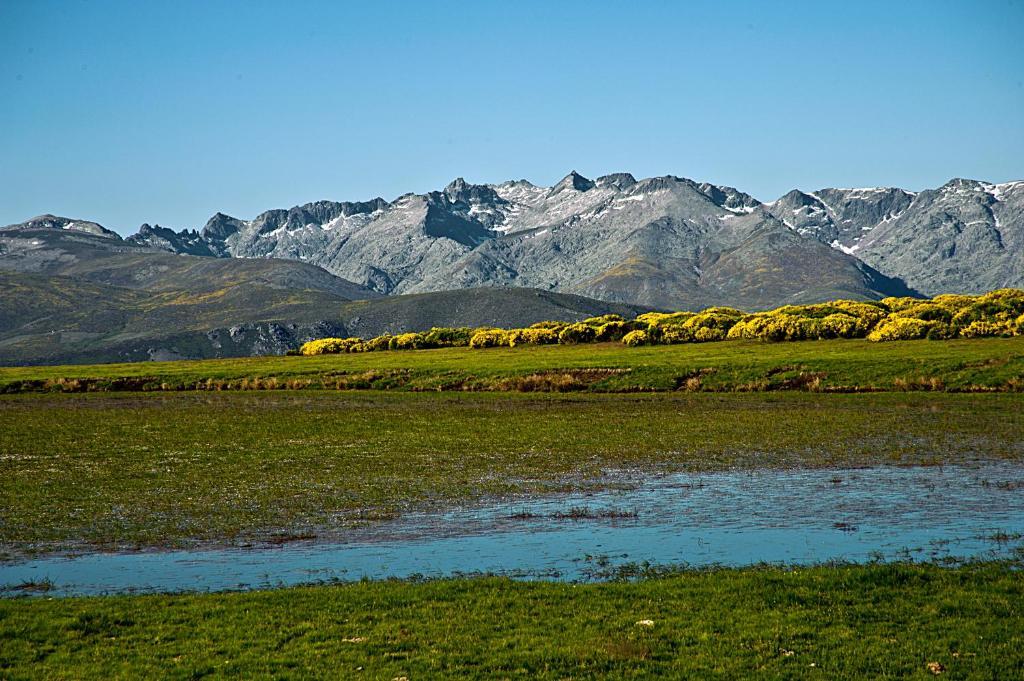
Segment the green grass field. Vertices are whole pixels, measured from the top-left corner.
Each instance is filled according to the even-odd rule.
[[[842,394],[782,393],[758,394],[572,394],[422,393],[279,391],[224,393],[160,393],[2,396],[0,405],[0,547],[9,554],[51,550],[280,541],[296,535],[330,538],[355,525],[393,517],[408,509],[438,507],[460,500],[598,486],[601,472],[629,467],[647,471],[712,470],[735,467],[812,467],[953,462],[981,458],[1024,458],[1024,413],[1020,394],[892,393]]]
[[[948,569],[933,566],[896,564],[798,569],[758,568],[688,572],[636,582],[585,584],[527,583],[488,579],[363,583],[242,593],[103,597],[48,600],[42,598],[0,599],[0,678],[49,678],[317,678],[414,679],[749,678],[848,679],[934,678],[933,669],[952,679],[1020,679],[1024,674],[1024,579],[1014,566],[993,563]]]
[[[240,359],[48,367],[0,367],[0,392],[47,391],[227,389],[262,388],[364,388],[422,390],[570,391],[580,390],[617,392],[685,390],[722,391],[758,391],[791,389],[843,391],[880,390],[1021,391],[1024,387],[1024,337],[873,343],[862,340],[839,340],[768,343],[740,341],[628,348],[616,343],[485,349],[457,348],[298,357],[268,357]]]

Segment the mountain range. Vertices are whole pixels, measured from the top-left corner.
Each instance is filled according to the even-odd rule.
[[[937,189],[915,192],[894,188],[795,190],[768,204],[736,189],[669,176],[638,180],[624,172],[591,180],[573,172],[552,187],[538,187],[524,180],[477,186],[458,178],[440,191],[359,202],[320,201],[289,209],[269,210],[248,221],[217,213],[199,230],[174,231],[145,225],[126,241],[178,253],[243,258],[274,257],[308,262],[383,294],[445,290],[476,286],[524,286],[591,296],[602,299],[678,308],[715,304],[760,306],[832,296],[889,293],[901,285],[925,295],[954,291],[975,292],[1024,282],[1024,182],[997,184],[957,178]]]
[[[614,303],[633,309],[693,309],[720,304],[752,309],[829,299],[982,291],[1005,286],[1024,286],[1024,182],[992,183],[957,178],[936,189],[914,192],[896,188],[794,190],[766,204],[737,189],[671,176],[640,179],[623,172],[591,180],[573,171],[552,187],[539,187],[524,180],[472,185],[459,177],[441,191],[356,202],[319,201],[288,209],[269,210],[248,221],[217,212],[201,229],[174,230],[147,223],[126,239],[94,222],[46,215],[0,229],[0,291],[0,355],[31,362],[38,353],[11,353],[11,347],[29,347],[40,328],[70,323],[75,329],[47,329],[48,334],[78,333],[91,340],[69,354],[66,342],[50,343],[46,360],[90,358],[98,347],[117,348],[112,357],[199,356],[229,352],[214,341],[179,342],[187,351],[148,346],[156,334],[210,334],[221,328],[252,326],[251,335],[268,337],[233,349],[239,354],[274,352],[326,330],[307,325],[328,324],[332,333],[360,327],[340,312],[342,304],[391,306],[388,328],[363,326],[359,332],[410,328],[406,318],[417,306],[396,304],[410,294],[432,293],[437,312],[418,317],[417,324],[450,324],[444,312],[454,300],[477,300],[464,323],[507,323],[525,301],[548,301],[533,311],[572,317],[609,311]],[[96,319],[69,321],[59,312],[86,299],[122,311],[115,341]],[[21,300],[35,290],[57,307]],[[527,299],[513,289],[533,289]],[[519,314],[517,323],[537,319]],[[259,324],[278,324],[274,333]]]

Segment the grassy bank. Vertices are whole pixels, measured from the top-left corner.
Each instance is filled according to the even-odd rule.
[[[1024,337],[937,341],[909,341],[878,344],[862,340],[838,340],[773,343],[742,341],[631,348],[615,343],[486,349],[453,348],[301,357],[270,357],[218,360],[46,367],[0,367],[0,392],[63,391],[278,389],[293,388],[443,390],[556,391],[582,390],[615,392],[684,390],[702,391],[830,390],[835,391],[889,390],[1024,391]]]
[[[354,525],[392,517],[411,507],[441,506],[455,500],[600,486],[601,471],[628,468],[705,471],[736,467],[814,467],[953,462],[968,458],[1024,458],[1024,410],[1017,394],[882,393],[817,395],[803,393],[769,394],[556,395],[281,391],[270,393],[184,393],[4,396],[0,402],[0,548],[9,554],[69,548],[170,546],[197,542],[236,543],[336,536]]]
[[[1024,580],[1007,565],[993,564],[947,569],[923,565],[871,565],[800,569],[760,568],[690,572],[631,583],[568,584],[512,582],[500,579],[365,583],[227,594],[0,600],[0,676],[7,678],[198,678],[204,676],[255,678],[482,678],[562,679],[567,678],[932,678],[935,670],[947,678],[1009,679],[1024,676]]]

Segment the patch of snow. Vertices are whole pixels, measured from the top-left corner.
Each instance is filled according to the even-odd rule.
[[[855,251],[859,249],[859,245],[855,245],[851,247],[844,246],[837,239],[832,241],[829,245],[833,248],[840,250],[845,253],[849,255],[853,255]]]
[[[868,196],[873,194],[888,193],[893,188],[883,187],[863,187],[861,188],[837,188],[838,191],[847,192],[853,196],[860,197]]]
[[[1016,191],[1018,189],[1024,186],[1024,181],[1015,181],[1003,183],[986,185],[984,188],[986,192],[993,196],[998,201],[1002,201],[1005,194]]]
[[[827,214],[830,213],[834,214],[835,211],[820,197],[816,194],[812,192],[807,194],[818,201],[824,209]]]

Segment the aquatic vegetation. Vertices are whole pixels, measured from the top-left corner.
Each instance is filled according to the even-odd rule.
[[[354,525],[390,518],[418,505],[440,505],[492,495],[546,491],[559,484],[601,486],[603,471],[623,468],[695,471],[772,467],[857,467],[874,463],[919,463],[1024,458],[1024,416],[1019,395],[922,392],[910,381],[902,392],[853,394],[790,393],[705,395],[698,392],[608,395],[579,392],[603,381],[630,380],[630,374],[604,370],[543,371],[509,378],[506,393],[288,391],[21,395],[0,397],[0,547],[5,551],[58,549],[64,546],[166,546],[192,542],[240,543],[343,532]],[[762,380],[781,383],[805,380],[808,372],[793,366]],[[385,375],[357,374],[349,384],[389,380]],[[720,373],[697,373],[690,378],[711,387]]]

